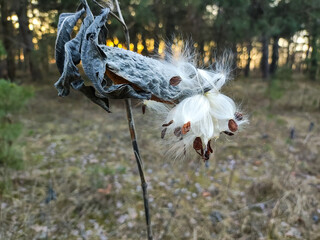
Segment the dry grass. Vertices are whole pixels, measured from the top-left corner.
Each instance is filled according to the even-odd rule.
[[[135,111],[138,136],[150,190],[151,210],[155,239],[320,239],[320,170],[319,157],[320,141],[319,84],[287,82],[282,85],[284,90],[282,98],[270,100],[266,94],[266,84],[257,80],[239,81],[234,82],[226,91],[242,102],[250,114],[251,125],[235,138],[225,137],[215,145],[215,153],[207,169],[197,157],[173,162],[162,157],[159,126],[147,115],[143,116],[138,107]],[[2,169],[0,182],[7,187],[0,192],[0,239],[145,239],[145,228],[140,183],[132,150],[125,116],[124,105],[121,101],[111,103],[113,114],[107,114],[76,93],[66,99],[59,99],[51,85],[37,86],[37,96],[21,117],[26,127],[25,136],[22,140],[25,154],[25,169],[21,171]],[[290,139],[290,131],[294,128],[295,138]],[[309,132],[310,122],[314,122],[314,128]]]

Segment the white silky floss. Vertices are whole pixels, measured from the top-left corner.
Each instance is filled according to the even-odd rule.
[[[151,110],[164,117],[164,122],[162,136],[167,135],[166,140],[169,145],[170,150],[176,158],[180,157],[192,146],[204,160],[208,160],[210,154],[209,150],[211,150],[210,143],[211,139],[216,140],[223,131],[228,135],[233,135],[241,125],[248,122],[248,121],[240,112],[233,100],[220,92],[221,87],[226,83],[229,71],[227,66],[223,66],[223,64],[216,64],[216,70],[211,70],[196,69],[192,63],[179,59],[175,62],[168,63],[168,69],[174,68],[175,73],[179,74],[181,81],[177,87],[181,89],[190,88],[203,88],[208,84],[212,86],[211,90],[207,92],[189,97],[183,100],[174,106],[153,101],[144,101],[144,104]]]

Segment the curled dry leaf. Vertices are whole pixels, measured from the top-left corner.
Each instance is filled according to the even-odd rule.
[[[111,194],[110,193],[112,189],[112,185],[110,184],[108,184],[107,188],[102,188],[98,189],[98,192],[105,195]]]
[[[212,194],[208,191],[204,191],[202,194],[203,197],[208,197]]]

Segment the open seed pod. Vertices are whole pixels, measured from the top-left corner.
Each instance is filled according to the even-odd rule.
[[[86,96],[105,110],[109,111],[109,98],[118,99],[132,98],[144,100],[143,110],[150,109],[163,118],[164,123],[161,137],[169,143],[171,151],[175,152],[178,158],[181,152],[185,153],[185,148],[194,148],[204,160],[208,160],[212,150],[210,144],[210,139],[217,139],[222,132],[231,135],[238,131],[239,127],[247,121],[232,99],[219,92],[228,79],[230,58],[225,56],[221,61],[215,64],[215,69],[206,70],[197,68],[194,57],[186,51],[177,58],[169,57],[169,60],[153,59],[128,50],[106,46],[105,25],[111,10],[107,7],[103,9],[99,16],[94,16],[89,7],[86,0],[82,0],[82,8],[78,12],[61,14],[59,20],[56,47],[56,60],[61,76],[55,85],[60,96],[67,96],[72,88],[80,91]],[[86,86],[77,66],[81,61],[86,77],[90,80],[90,85]],[[83,19],[80,29],[75,38],[70,38],[74,27],[80,19]],[[181,141],[184,150],[181,150]]]

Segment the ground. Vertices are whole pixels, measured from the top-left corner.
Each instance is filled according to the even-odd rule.
[[[154,239],[320,239],[320,166],[319,161],[320,137],[320,106],[319,85],[297,79],[270,86],[258,79],[237,79],[228,85],[224,92],[238,101],[249,115],[250,124],[235,137],[223,136],[214,144],[214,153],[207,166],[198,158],[194,156],[173,161],[165,156],[160,137],[160,123],[148,113],[142,115],[140,106],[135,101],[133,105],[139,143],[148,182]],[[9,185],[0,195],[0,239],[102,239],[145,239],[146,231],[140,182],[131,144],[123,101],[111,101],[112,114],[106,113],[79,94],[74,92],[67,98],[59,98],[52,84],[57,77],[51,77],[51,84],[35,84],[36,95],[20,117],[25,127],[25,134],[20,140],[25,157],[23,170],[4,169],[0,181]]]

